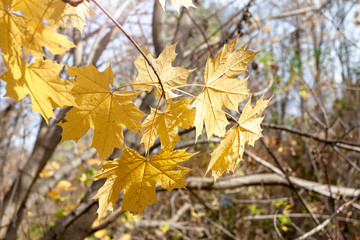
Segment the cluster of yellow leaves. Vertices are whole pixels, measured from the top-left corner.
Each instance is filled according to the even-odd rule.
[[[52,53],[62,55],[75,45],[67,40],[66,36],[56,32],[59,27],[69,27],[68,22],[81,31],[86,24],[84,16],[92,13],[87,0],[75,7],[58,0],[1,0],[0,5],[0,45],[2,57],[8,70],[0,78],[7,82],[7,95],[18,101],[29,94],[32,101],[33,110],[38,112],[47,120],[54,116],[53,109],[59,107],[73,106],[60,125],[63,129],[62,141],[71,139],[77,141],[92,128],[94,132],[92,146],[96,148],[101,159],[106,159],[116,146],[123,149],[123,157],[105,162],[102,169],[95,175],[95,179],[108,178],[95,197],[99,200],[98,216],[102,217],[108,210],[112,210],[121,191],[124,191],[122,209],[139,215],[150,204],[156,202],[156,183],[170,191],[175,188],[185,188],[185,175],[191,170],[178,164],[188,160],[193,154],[180,150],[174,151],[175,143],[180,140],[178,133],[179,128],[190,128],[194,123],[197,138],[201,135],[204,123],[208,139],[213,135],[224,138],[212,154],[207,171],[211,171],[215,180],[225,172],[234,171],[237,164],[241,161],[246,143],[252,145],[261,135],[261,124],[263,118],[259,117],[270,100],[259,99],[255,106],[251,106],[251,97],[237,120],[222,108],[238,112],[238,106],[251,95],[246,86],[247,78],[236,77],[247,71],[247,66],[257,52],[246,50],[244,46],[235,51],[237,39],[224,46],[223,50],[213,59],[208,59],[205,68],[203,88],[198,96],[190,99],[173,100],[186,92],[179,89],[188,85],[186,80],[193,70],[188,70],[182,67],[173,67],[172,63],[176,57],[176,45],[167,46],[156,60],[145,47],[144,52],[151,64],[141,55],[134,63],[139,75],[130,85],[137,91],[121,91],[111,89],[114,77],[111,67],[100,73],[93,65],[81,68],[68,66],[68,75],[73,78],[70,82],[60,78],[59,74],[63,66],[49,60],[43,60],[45,48]],[[155,96],[159,98],[158,106],[141,122],[145,115],[132,102],[142,91],[149,92],[154,89]],[[123,127],[141,135],[147,153],[145,157],[124,145]],[[178,12],[181,5],[187,7],[194,6],[191,0],[169,0]],[[158,136],[161,143],[161,150],[152,156],[147,155]],[[227,116],[232,118],[236,125],[227,131],[228,121]],[[166,0],[159,0],[163,7]],[[152,68],[156,70],[158,77]]]
[[[58,162],[54,161],[50,163],[47,163],[43,169],[39,174],[39,177],[43,178],[47,178],[52,176],[54,175],[54,171],[58,170],[60,168],[60,164]]]
[[[196,116],[195,120],[196,132],[196,138],[201,134],[203,127],[203,121],[205,122],[205,126],[208,138],[214,135],[221,137],[223,137],[226,131],[226,127],[229,123],[224,112],[221,108],[227,108],[238,112],[238,104],[249,97],[249,90],[246,86],[247,78],[237,78],[236,76],[247,71],[247,66],[257,53],[246,49],[245,51],[245,46],[239,49],[234,51],[237,40],[236,39],[230,43],[225,45],[223,49],[213,60],[209,58],[206,64],[204,76],[205,86],[200,94],[191,106],[196,108]]]
[[[68,91],[75,99],[75,105],[67,114],[64,122],[59,124],[63,129],[62,141],[73,139],[77,141],[92,128],[94,132],[92,146],[96,148],[101,159],[105,159],[112,152],[115,147],[124,148],[123,127],[143,135],[142,141],[148,150],[159,135],[163,149],[153,156],[145,158],[135,151],[125,147],[122,157],[110,162],[106,162],[101,170],[94,178],[98,179],[106,177],[107,181],[95,197],[99,199],[99,217],[103,216],[107,209],[112,209],[122,189],[125,191],[122,209],[137,214],[144,210],[147,205],[156,201],[155,187],[157,183],[170,191],[174,188],[185,187],[185,176],[190,170],[176,164],[188,160],[193,154],[187,153],[183,150],[173,151],[175,143],[180,140],[178,136],[178,128],[190,128],[193,124],[195,110],[188,108],[192,99],[182,99],[175,102],[170,98],[178,96],[172,92],[172,88],[186,84],[186,80],[191,71],[178,67],[172,67],[172,61],[176,58],[175,45],[167,47],[157,59],[153,59],[148,51],[144,50],[163,80],[165,79],[163,83],[168,99],[165,103],[164,112],[154,108],[151,113],[141,124],[141,120],[145,115],[131,101],[141,92],[137,91],[113,91],[110,87],[113,83],[114,76],[111,67],[100,73],[92,64],[87,67],[75,67],[67,66],[69,75],[73,78],[70,82],[73,87]],[[150,91],[155,87],[157,91],[157,96],[161,96],[161,90],[154,72],[141,55],[134,64],[139,69],[139,74],[136,80],[132,82],[134,89],[145,91]]]
[[[192,105],[196,110],[195,116],[196,138],[201,134],[204,121],[206,132],[209,139],[213,135],[220,137],[225,136],[220,144],[211,155],[211,160],[209,165],[207,171],[212,170],[212,176],[216,179],[226,172],[233,172],[238,163],[242,160],[245,144],[253,145],[256,140],[262,136],[260,124],[263,118],[258,118],[268,104],[269,100],[258,100],[255,106],[250,107],[251,97],[242,112],[238,121],[221,109],[226,108],[238,112],[238,108],[239,104],[250,96],[250,92],[246,86],[247,78],[237,78],[236,76],[247,71],[247,66],[257,53],[249,50],[245,50],[245,45],[238,50],[234,50],[237,40],[236,39],[230,43],[225,45],[220,53],[213,60],[209,58],[206,64],[204,76],[205,85],[201,92]],[[229,123],[225,115],[227,115],[234,119],[237,125],[228,131],[225,130]]]
[[[152,109],[151,114],[141,123],[141,118],[145,115],[130,101],[140,93],[138,92],[113,92],[109,89],[113,76],[110,68],[99,74],[94,67],[90,66],[82,70],[69,67],[69,74],[76,77],[76,85],[72,91],[76,98],[77,107],[75,107],[67,114],[65,123],[60,124],[64,129],[63,140],[70,139],[78,140],[90,127],[94,129],[94,135],[93,146],[96,147],[101,158],[107,157],[114,147],[123,147],[122,127],[124,127],[143,135],[141,142],[144,143],[145,149],[149,149],[159,135],[162,147],[158,153],[150,157],[144,157],[135,151],[126,147],[121,158],[105,162],[103,167],[95,177],[95,179],[107,178],[105,185],[100,189],[95,198],[99,199],[99,206],[98,213],[99,217],[103,216],[107,210],[112,210],[120,192],[124,189],[124,198],[121,210],[128,210],[134,214],[139,214],[145,209],[147,205],[156,202],[156,183],[170,191],[175,188],[185,188],[185,175],[191,170],[177,164],[187,160],[193,155],[182,150],[173,151],[175,143],[180,140],[178,133],[178,128],[189,128],[193,125],[195,110],[188,108],[192,99],[182,99],[175,102],[170,98],[178,97],[172,90],[185,84],[188,77],[192,71],[179,67],[171,67],[176,55],[175,51],[176,45],[166,47],[158,58],[154,59],[145,48],[144,51],[154,67],[158,72],[165,90],[166,99],[164,110]],[[131,84],[135,89],[148,92],[155,88],[155,96],[162,98],[162,90],[155,74],[143,56],[139,56],[135,63],[139,75]]]
[[[73,85],[59,77],[62,66],[49,60],[43,60],[44,52],[43,47],[54,54],[63,55],[71,48],[76,46],[73,43],[67,40],[67,36],[56,32],[59,27],[69,27],[68,22],[69,18],[73,26],[81,30],[86,24],[84,14],[91,15],[91,10],[88,2],[83,3],[77,8],[73,7],[59,0],[1,0],[0,5],[0,47],[3,60],[8,71],[0,77],[2,79],[7,82],[7,96],[11,97],[18,101],[29,94],[31,98],[34,111],[38,111],[47,122],[49,118],[54,116],[53,109],[58,107],[63,108],[63,107],[76,105],[70,91]],[[27,64],[35,58],[32,64]],[[17,13],[21,10],[21,14]],[[23,57],[24,52],[25,59]]]
[[[179,162],[186,161],[191,155],[182,150],[173,152],[172,149],[175,143],[180,140],[178,133],[178,127],[187,128],[192,127],[195,113],[196,138],[201,134],[204,121],[208,137],[215,135],[221,137],[225,136],[220,144],[211,155],[211,160],[207,171],[212,170],[212,174],[215,179],[225,172],[233,171],[242,158],[246,143],[252,145],[261,136],[261,129],[260,124],[263,118],[259,117],[267,105],[269,100],[259,99],[255,106],[250,106],[251,98],[247,103],[241,114],[236,126],[226,132],[226,127],[230,124],[226,118],[227,113],[221,108],[226,108],[238,112],[239,103],[250,97],[250,92],[246,85],[247,78],[237,78],[236,76],[247,71],[247,66],[256,54],[256,52],[245,50],[245,46],[235,51],[236,39],[229,44],[225,45],[222,51],[213,59],[208,59],[204,72],[205,85],[198,97],[194,99],[182,99],[176,102],[171,99],[178,96],[172,90],[186,86],[187,78],[191,71],[181,68],[172,68],[172,61],[176,58],[175,45],[167,46],[157,59],[153,59],[149,52],[145,48],[144,51],[158,72],[164,88],[166,101],[164,111],[157,109],[151,109],[151,112],[143,122],[141,126],[144,130],[141,142],[145,144],[145,149],[150,149],[158,135],[161,142],[162,150],[150,158],[141,156],[132,149],[125,148],[122,157],[110,162],[105,162],[104,166],[95,177],[95,179],[107,178],[107,182],[99,191],[95,198],[99,199],[99,218],[108,210],[112,210],[120,192],[124,190],[122,210],[126,209],[135,214],[141,213],[147,205],[156,202],[155,189],[156,183],[169,190],[178,187],[185,187],[185,175],[189,169],[178,166]],[[135,89],[148,92],[155,88],[155,96],[162,98],[162,89],[156,76],[144,57],[140,56],[134,63],[138,71],[138,77],[131,84]],[[189,109],[189,104],[193,101],[192,106],[197,110]]]
[[[48,191],[48,195],[50,198],[57,199],[61,199],[61,193],[64,191],[76,191],[77,189],[77,187],[72,185],[71,182],[70,182],[66,180],[62,180],[58,182],[55,188],[50,189],[49,193]]]

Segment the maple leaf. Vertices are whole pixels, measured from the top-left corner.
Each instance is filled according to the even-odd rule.
[[[170,1],[172,5],[177,11],[179,14],[180,6],[183,6],[187,8],[192,7],[196,8],[197,7],[193,4],[192,0],[170,0]],[[164,11],[165,11],[165,6],[166,0],[159,0],[159,1],[162,6]]]
[[[3,10],[9,8],[9,0],[4,0],[0,1],[0,9]]]
[[[56,0],[16,0],[14,1],[13,10],[16,11],[21,11],[25,17],[32,20],[34,22],[38,23],[42,22],[42,18],[46,16],[46,12],[49,8],[49,6]]]
[[[247,66],[257,53],[249,50],[245,50],[245,45],[239,49],[234,51],[237,40],[236,39],[230,43],[225,45],[222,51],[212,60],[209,58],[206,64],[204,76],[205,86],[199,95],[191,105],[196,108],[195,122],[193,126],[196,126],[196,138],[200,137],[203,127],[203,122],[205,122],[205,126],[208,138],[214,135],[221,137],[226,133],[226,127],[229,123],[226,118],[225,113],[221,108],[227,108],[233,110],[238,111],[238,104],[246,99],[249,95],[249,91],[246,86],[247,78],[236,78],[235,76],[247,71]]]
[[[194,121],[194,116],[195,110],[186,108],[192,99],[182,99],[174,103],[170,98],[165,106],[164,112],[155,109],[151,109],[151,113],[145,120],[142,125],[145,131],[141,140],[145,145],[145,149],[149,149],[154,142],[157,136],[159,135],[162,147],[166,146],[172,142],[179,141],[178,130],[179,127],[184,128],[190,128]]]
[[[178,163],[186,161],[195,154],[185,152],[185,150],[170,151],[174,147],[170,145],[161,150],[156,154],[147,159],[135,151],[125,147],[122,157],[114,160],[105,162],[103,168],[93,177],[96,180],[107,178],[106,182],[99,190],[94,198],[99,199],[98,218],[101,218],[107,210],[112,210],[121,191],[124,190],[123,201],[121,211],[127,210],[136,215],[140,214],[149,204],[156,203],[156,184],[160,184],[164,188],[170,191],[176,188],[185,188],[185,174],[192,170],[178,165]]]
[[[23,44],[24,47],[24,51],[29,53],[36,57],[42,56],[43,52],[42,47],[46,47],[48,50],[54,54],[60,55],[64,55],[69,48],[76,47],[73,43],[67,40],[67,36],[62,34],[56,33],[56,27],[46,25],[42,22],[44,17],[45,19],[49,17],[54,14],[54,8],[55,4],[58,4],[56,0],[16,0],[13,9],[16,11],[22,11],[25,17],[32,20],[27,25],[31,34],[28,34],[26,38],[26,43]],[[56,23],[61,25],[61,20],[60,23]]]
[[[24,45],[24,51],[30,53],[35,57],[39,57],[43,55],[43,51],[42,47],[46,47],[51,53],[59,55],[63,55],[67,52],[69,48],[73,48],[77,46],[73,44],[73,43],[67,40],[67,36],[62,34],[56,33],[56,29],[51,26],[46,26],[42,23],[37,26],[34,22],[30,22],[28,26],[30,30],[33,34],[27,38],[28,43]]]
[[[101,159],[105,158],[112,152],[114,147],[122,148],[124,139],[122,128],[125,127],[137,133],[141,133],[141,118],[146,115],[140,111],[131,101],[141,92],[128,91],[120,92],[114,92],[110,89],[109,84],[113,84],[113,73],[110,66],[103,72],[99,72],[92,64],[87,67],[81,68],[68,66],[68,74],[72,77],[77,76],[73,82],[77,85],[72,89],[72,93],[76,98],[76,102],[78,106],[70,110],[65,117],[66,122],[58,124],[63,128],[62,142],[71,139],[78,141],[81,137],[87,133],[90,128],[94,128],[94,136],[92,146],[96,148]]]
[[[0,78],[7,82],[6,90],[7,90],[6,96],[11,97],[18,101],[25,97],[28,93],[32,101],[32,105],[33,111],[39,112],[47,123],[49,118],[54,116],[53,109],[58,107],[62,108],[75,105],[75,99],[70,92],[73,86],[70,82],[62,79],[58,76],[63,66],[49,60],[43,60],[40,58],[27,67],[26,64],[21,58],[21,76],[18,80],[13,78],[13,74],[9,71],[2,75]]]
[[[12,4],[9,0],[8,2],[4,1],[0,7],[0,47],[2,54],[3,59],[5,64],[9,71],[11,70],[13,77],[17,78],[21,78],[21,47],[24,43],[28,33],[27,24],[28,20],[23,16],[19,15],[15,13],[11,12]]]
[[[25,17],[15,13],[11,12],[11,6],[0,6],[0,27],[1,25],[0,31],[1,35],[0,42],[0,46],[2,53],[9,54],[13,51],[18,52],[22,50],[20,48],[25,39],[24,35],[27,31],[26,25],[28,21]]]
[[[61,0],[52,0],[53,2],[50,7],[47,13],[45,18],[53,25],[59,27],[68,27],[67,21],[70,19],[73,28],[77,28],[81,33],[83,29],[87,24],[85,17],[85,15],[92,16],[93,12],[88,1],[84,1],[76,7],[66,3]]]
[[[226,134],[217,148],[213,152],[211,155],[211,160],[206,173],[210,170],[212,170],[212,175],[215,179],[215,180],[225,172],[234,172],[236,166],[242,159],[245,146],[246,143],[253,146],[255,141],[262,136],[261,132],[262,130],[260,125],[264,117],[258,118],[258,117],[263,111],[267,105],[270,100],[263,100],[263,98],[258,100],[255,106],[250,107],[251,99],[250,98],[243,110],[243,111],[238,121],[238,125],[229,130]]]
[[[154,59],[149,52],[149,51],[144,48],[143,50],[150,61],[158,73],[163,85],[167,99],[171,98],[178,96],[172,92],[172,88],[178,86],[185,84],[187,79],[189,75],[193,70],[188,70],[182,67],[172,67],[172,63],[175,59],[177,54],[175,53],[176,43],[170,46],[166,46],[163,51],[157,59]],[[130,83],[135,88],[133,89],[149,92],[155,87],[155,96],[157,97],[161,96],[162,90],[158,80],[153,70],[145,59],[141,54],[134,63],[138,71],[138,75],[136,79]]]
[[[83,27],[87,25],[85,15],[92,16],[93,12],[88,1],[84,1],[76,6],[76,7],[66,3],[61,0],[16,0],[14,4],[14,11],[22,11],[24,15],[39,25],[44,17],[50,24],[56,27],[69,27],[68,22],[67,24],[69,18],[73,27],[78,28],[82,32]]]

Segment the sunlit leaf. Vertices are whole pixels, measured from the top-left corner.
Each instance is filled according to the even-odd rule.
[[[188,70],[182,67],[173,67],[172,63],[175,59],[177,54],[175,52],[176,44],[170,46],[166,46],[163,51],[157,59],[154,59],[149,52],[145,49],[143,49],[148,59],[149,59],[156,70],[162,82],[165,92],[167,98],[171,98],[178,96],[172,92],[172,88],[186,84],[187,79],[192,70]],[[134,63],[138,71],[138,75],[136,79],[131,83],[134,88],[138,90],[149,92],[155,87],[155,96],[157,97],[161,96],[162,90],[158,79],[153,70],[145,59],[141,54]]]
[[[87,67],[81,68],[68,66],[68,74],[76,79],[72,81],[76,86],[72,89],[72,94],[76,99],[77,106],[70,110],[65,117],[65,122],[59,124],[63,129],[62,141],[68,140],[72,139],[78,141],[81,137],[87,133],[91,127],[94,131],[94,137],[92,146],[96,148],[101,159],[105,159],[113,150],[115,147],[122,148],[124,139],[122,129],[125,127],[137,133],[141,133],[141,119],[144,115],[131,101],[140,93],[132,91],[116,92],[111,90],[109,84],[113,84],[113,73],[110,66],[103,72],[99,72],[92,64]]]
[[[49,60],[43,60],[39,57],[35,62],[28,66],[25,63],[21,58],[21,76],[19,79],[15,79],[9,71],[2,75],[0,78],[7,82],[6,90],[7,90],[6,96],[12,97],[17,101],[21,100],[29,93],[32,103],[33,111],[39,112],[44,118],[47,123],[49,118],[54,117],[53,109],[58,107],[62,108],[76,105],[75,98],[71,93],[71,91],[74,85],[69,81],[60,78],[59,73],[63,66]]]
[[[195,110],[189,109],[187,107],[192,99],[182,99],[176,102],[174,102],[170,99],[166,104],[164,112],[154,109],[151,110],[151,114],[146,118],[142,125],[145,130],[144,134],[141,141],[145,144],[145,149],[149,149],[149,148],[154,142],[157,136],[159,135],[162,147],[164,147],[173,142],[179,141],[178,130],[179,127],[184,128],[190,128],[194,121],[194,116]]]
[[[246,86],[247,78],[236,78],[236,76],[247,71],[247,66],[257,53],[249,50],[245,50],[245,45],[238,50],[234,50],[237,40],[236,39],[230,43],[225,45],[223,49],[213,60],[209,58],[206,64],[204,76],[205,86],[200,94],[191,106],[196,108],[195,122],[193,126],[196,126],[196,138],[200,137],[203,127],[203,122],[205,122],[205,127],[208,138],[214,135],[221,137],[226,133],[226,127],[229,123],[224,112],[220,108],[227,108],[233,110],[238,111],[238,104],[249,97],[249,91]]]
[[[148,205],[156,202],[156,184],[160,184],[164,188],[170,191],[176,188],[185,188],[185,176],[191,169],[177,165],[181,162],[187,161],[193,154],[187,153],[183,150],[172,151],[173,146],[169,146],[163,149],[156,154],[147,159],[132,149],[125,148],[122,157],[105,163],[102,169],[96,174],[95,179],[107,178],[106,182],[100,189],[94,198],[99,199],[98,218],[102,217],[107,210],[112,210],[121,191],[124,190],[122,206],[122,211],[128,210],[132,213],[136,215],[140,214]]]
[[[207,170],[207,172],[212,170],[212,176],[216,179],[220,176],[225,172],[234,172],[236,166],[242,159],[245,146],[246,143],[253,146],[256,140],[262,136],[261,132],[262,132],[260,125],[263,119],[262,117],[258,117],[264,110],[268,104],[269,100],[263,100],[262,98],[257,101],[255,106],[250,107],[251,99],[247,102],[238,121],[239,125],[234,127],[228,131],[217,148],[213,152],[211,155],[211,160]]]

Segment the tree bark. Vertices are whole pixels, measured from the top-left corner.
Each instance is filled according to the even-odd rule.
[[[18,219],[22,212],[21,210],[24,206],[25,201],[26,201],[32,187],[35,182],[38,175],[50,158],[61,139],[61,135],[62,129],[54,122],[51,126],[47,126],[44,120],[41,125],[33,151],[23,169],[19,171],[10,189],[5,196],[3,206],[0,213],[0,239],[16,239],[16,232],[18,224]],[[63,109],[58,116],[59,120],[63,118],[68,109]]]
[[[153,16],[152,21],[152,33],[153,43],[155,50],[156,55],[159,56],[162,51],[165,47],[166,43],[166,35],[164,30],[165,24],[165,14],[159,1],[158,0],[154,0]]]

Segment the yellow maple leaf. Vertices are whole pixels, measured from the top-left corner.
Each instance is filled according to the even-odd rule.
[[[236,166],[242,159],[245,146],[246,143],[253,146],[254,142],[262,136],[261,132],[262,130],[260,125],[264,117],[258,118],[258,117],[263,111],[266,107],[269,101],[262,98],[258,100],[255,106],[250,107],[251,99],[250,98],[243,110],[243,111],[238,121],[238,125],[229,130],[224,137],[219,145],[213,152],[211,155],[211,160],[209,165],[207,171],[212,170],[212,176],[216,179],[220,176],[225,172],[234,171]]]
[[[9,0],[4,0],[0,1],[0,9],[3,10],[3,9],[7,9],[9,4]]]
[[[61,0],[53,0],[47,12],[45,17],[48,22],[53,25],[59,27],[69,27],[67,22],[69,18],[73,27],[79,29],[81,33],[83,29],[87,24],[85,17],[85,15],[90,16],[94,14],[88,1],[84,1],[76,7],[70,5],[65,3]]]
[[[3,74],[0,78],[7,82],[6,90],[7,90],[6,96],[13,97],[17,102],[29,94],[32,101],[32,105],[33,111],[39,112],[47,123],[49,118],[54,116],[53,109],[58,107],[62,108],[75,105],[75,97],[70,93],[73,86],[70,82],[60,78],[59,76],[62,66],[49,60],[43,60],[40,58],[27,67],[23,59],[20,60],[21,76],[19,79],[15,79],[10,71]]]
[[[25,39],[25,35],[23,35],[27,32],[26,25],[28,21],[25,17],[18,14],[12,12],[11,8],[6,8],[3,6],[0,10],[0,27],[1,25],[0,31],[1,35],[0,42],[0,47],[3,53],[8,54],[12,51],[20,52],[20,48]]]
[[[110,89],[109,84],[113,84],[113,73],[110,66],[103,72],[99,72],[92,64],[87,67],[81,68],[68,66],[68,74],[72,77],[77,76],[73,82],[77,85],[73,88],[72,93],[76,98],[77,107],[75,107],[68,112],[65,118],[65,122],[58,124],[63,128],[62,141],[68,140],[72,139],[78,141],[81,137],[87,133],[90,128],[94,128],[94,136],[92,146],[96,148],[101,159],[105,159],[113,150],[114,147],[122,148],[124,139],[122,128],[125,127],[137,133],[141,133],[141,118],[145,115],[134,105],[132,101],[139,93],[133,91],[115,92]]]
[[[38,23],[42,22],[42,18],[46,16],[46,10],[47,12],[50,6],[55,0],[15,0],[13,6],[13,10],[16,11],[21,11],[25,17],[32,20],[34,22]]]
[[[165,106],[164,112],[155,109],[151,109],[151,113],[145,120],[142,125],[145,131],[141,140],[145,145],[145,149],[149,149],[154,142],[157,136],[159,135],[162,147],[166,146],[172,142],[175,142],[181,139],[178,137],[178,128],[190,128],[194,121],[194,116],[195,110],[189,109],[187,107],[192,99],[182,99],[174,103],[170,98]]]
[[[170,191],[176,188],[185,188],[185,176],[191,169],[177,165],[178,163],[186,161],[195,154],[185,152],[185,150],[170,151],[174,146],[169,146],[161,150],[156,154],[147,159],[132,149],[125,148],[122,157],[105,163],[103,167],[93,178],[96,180],[107,178],[106,182],[99,190],[94,198],[99,199],[98,217],[101,218],[107,210],[112,210],[121,191],[124,190],[122,207],[122,211],[128,210],[132,213],[136,215],[140,214],[149,204],[156,203],[156,184],[160,184],[164,188]]]
[[[247,66],[257,53],[249,50],[245,50],[245,45],[239,49],[234,51],[237,40],[236,39],[230,43],[225,45],[222,51],[212,60],[209,58],[206,64],[204,76],[205,86],[202,91],[192,105],[196,110],[195,121],[194,126],[196,126],[196,138],[200,137],[203,127],[203,122],[205,122],[205,126],[208,138],[214,135],[221,137],[226,133],[226,127],[229,123],[226,118],[225,113],[221,108],[227,108],[233,110],[238,111],[238,104],[246,99],[249,95],[249,91],[246,86],[247,78],[236,78],[235,76],[247,71]]]
[[[67,36],[62,34],[56,33],[56,29],[51,26],[47,26],[42,23],[38,25],[34,22],[30,22],[28,26],[33,35],[28,36],[27,42],[24,46],[24,51],[29,53],[36,57],[44,56],[42,47],[46,47],[51,53],[59,55],[63,55],[71,48],[77,47],[73,43],[67,40]]]
[[[175,52],[176,44],[170,46],[166,46],[165,48],[158,58],[154,59],[149,52],[149,51],[144,48],[143,50],[158,73],[163,85],[165,92],[167,98],[172,98],[178,96],[172,92],[172,88],[178,86],[185,84],[187,79],[189,75],[193,70],[188,70],[182,67],[172,67],[172,63],[175,59],[177,54]],[[141,54],[134,63],[138,71],[138,75],[136,79],[130,83],[137,90],[149,92],[155,87],[155,96],[158,97],[162,95],[162,90],[158,80],[153,70]]]
[[[21,47],[24,43],[28,33],[27,24],[28,20],[23,16],[12,12],[12,3],[9,1],[3,1],[0,7],[0,47],[2,55],[5,65],[12,73],[15,78],[21,78]]]
[[[193,4],[192,0],[170,0],[170,1],[172,5],[177,11],[178,13],[180,9],[180,6],[183,6],[187,8],[191,7],[195,7],[195,8],[197,7]],[[166,0],[159,0],[161,5],[162,5],[164,12],[165,10],[165,6]]]
[[[65,3],[61,0],[16,0],[14,4],[14,11],[22,11],[25,16],[30,19],[37,24],[41,23],[43,18],[44,19],[56,28],[61,27],[69,27],[68,20],[70,19],[72,26],[82,31],[83,27],[87,25],[85,15],[92,16],[93,12],[88,1],[84,1],[76,7],[70,5]]]

